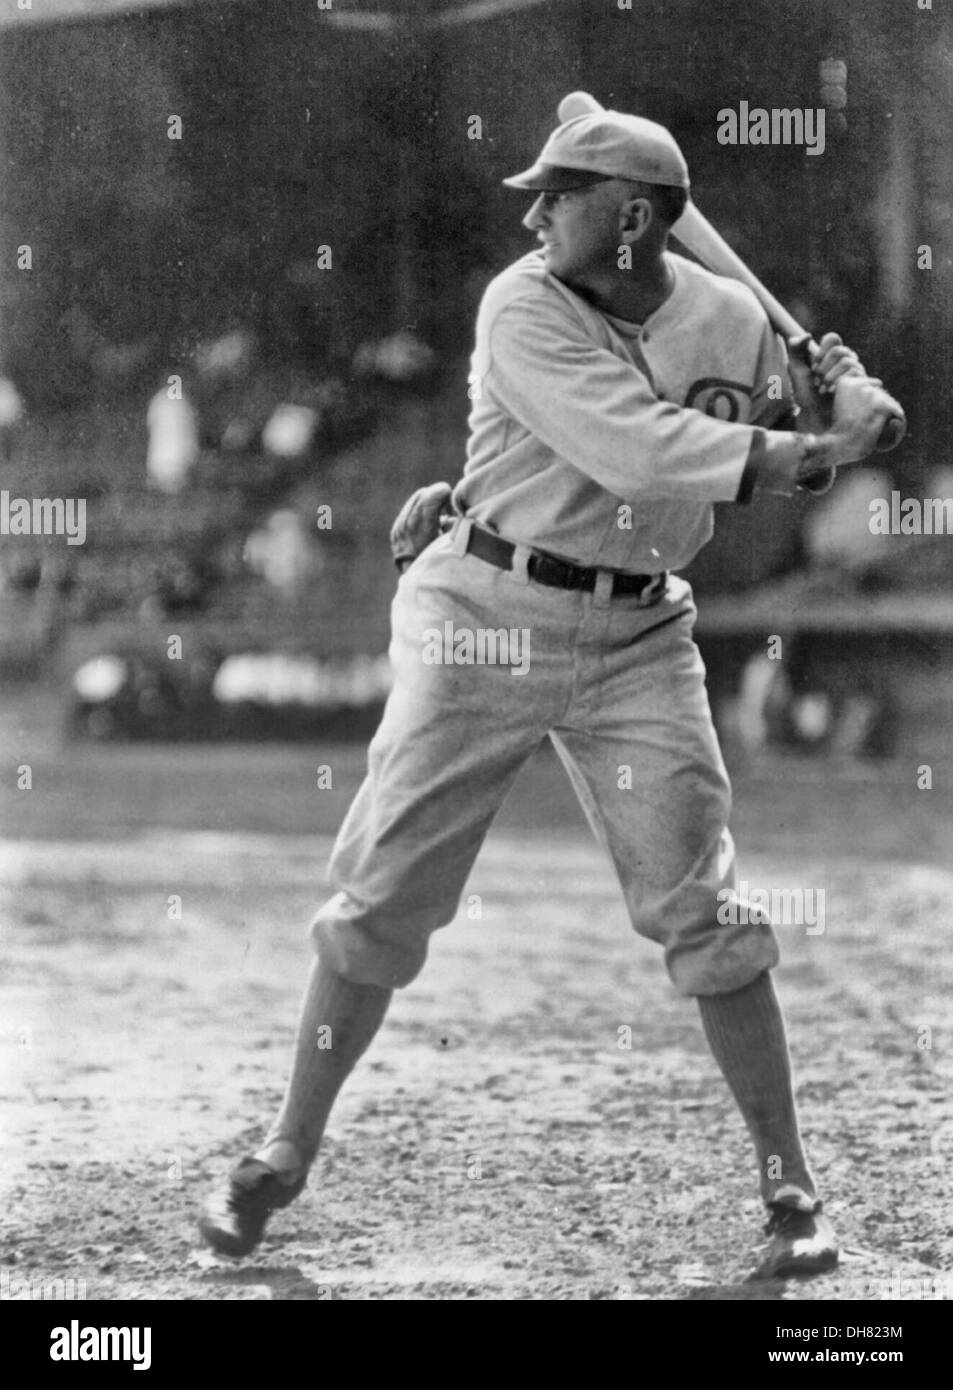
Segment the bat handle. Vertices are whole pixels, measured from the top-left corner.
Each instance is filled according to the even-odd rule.
[[[878,452],[888,452],[896,448],[903,440],[907,431],[907,423],[905,417],[892,414],[885,423],[877,442],[876,448]]]
[[[907,432],[907,420],[902,414],[892,414],[885,422],[875,447],[878,452],[889,452],[896,448],[903,440]],[[810,367],[818,345],[808,333],[801,338],[789,341],[790,352]]]

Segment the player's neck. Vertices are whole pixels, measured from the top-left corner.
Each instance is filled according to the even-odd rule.
[[[670,265],[661,252],[655,259],[628,269],[613,269],[601,275],[595,274],[573,287],[600,311],[636,323],[642,323],[668,299],[674,289],[675,277]]]

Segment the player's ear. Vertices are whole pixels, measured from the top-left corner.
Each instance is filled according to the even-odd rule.
[[[650,228],[655,218],[654,209],[649,199],[642,195],[626,199],[622,204],[619,213],[619,222],[620,242],[631,244],[642,239]]]

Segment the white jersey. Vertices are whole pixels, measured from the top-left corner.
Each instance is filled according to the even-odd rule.
[[[715,275],[678,255],[665,253],[675,278],[671,296],[640,326],[601,313],[546,271],[541,253],[533,252],[513,264],[489,285],[480,307],[472,365],[470,435],[464,476],[453,493],[456,507],[505,537],[587,564],[640,573],[685,567],[712,534],[714,501],[747,501],[755,482],[750,457],[758,428],[770,428],[789,417],[792,403],[785,350],[752,293],[741,284]]]

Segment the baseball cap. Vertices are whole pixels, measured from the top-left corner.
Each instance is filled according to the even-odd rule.
[[[665,127],[647,119],[610,110],[598,110],[563,121],[550,136],[533,167],[502,181],[509,187],[538,192],[561,192],[614,178],[620,178],[689,189],[688,166],[675,139]]]

